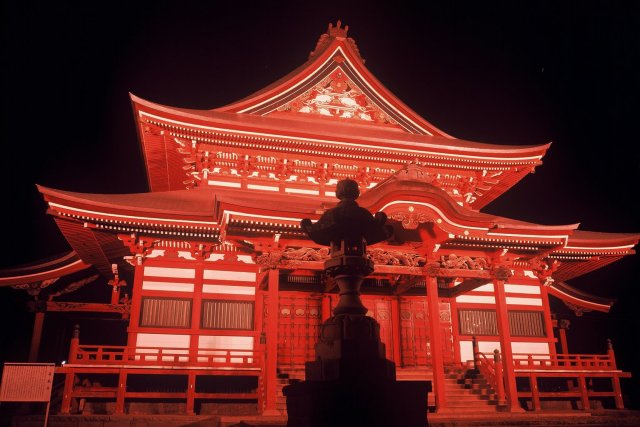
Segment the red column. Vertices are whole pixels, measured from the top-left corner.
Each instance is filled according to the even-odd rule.
[[[402,366],[401,351],[401,345],[400,318],[399,297],[395,296],[397,297],[392,297],[391,304],[391,315],[392,331],[393,353],[394,362],[396,363],[396,367]]]
[[[581,400],[583,408],[582,409],[586,411],[590,411],[590,404],[588,396],[588,392],[585,378],[582,374],[578,377],[579,391],[580,389]]]
[[[186,396],[186,415],[195,415],[194,409],[195,403],[195,389],[196,375],[193,373],[188,373],[188,386]]]
[[[279,269],[270,269],[268,279],[268,303],[267,301],[268,317],[266,323],[266,357],[265,376],[266,384],[265,409],[262,415],[280,415],[279,411],[276,409],[277,389],[277,361],[278,339],[279,296],[278,288],[279,286]]]
[[[568,327],[568,321],[563,320],[559,320],[558,332],[560,341],[561,351],[562,354],[569,354],[566,332],[566,331]]]
[[[545,329],[546,335],[549,340],[549,354],[556,354],[556,349],[553,331],[553,320],[551,316],[548,293],[548,287],[543,285],[541,288],[541,296],[543,304],[544,314],[544,319]]]
[[[115,414],[123,414],[125,405],[125,398],[127,379],[127,373],[124,369],[119,371],[118,386],[116,393]]]
[[[128,347],[132,348],[136,346],[137,338],[137,332],[131,332],[133,331],[137,331],[139,322],[142,296],[141,297],[144,272],[144,265],[140,264],[136,264],[134,272],[134,280],[132,292],[131,311],[128,332]]]
[[[446,409],[445,383],[442,340],[442,334],[440,324],[438,293],[437,278],[428,276],[426,276],[427,294],[429,317],[430,346],[431,350],[433,375],[433,390],[435,397],[436,412],[441,412]]]
[[[507,306],[504,285],[504,280],[494,279],[493,283],[495,292],[498,331],[499,333],[504,375],[506,396],[511,412],[523,412],[524,410],[520,407],[517,396],[517,391],[515,375],[513,363],[513,354],[511,344],[510,330]]]
[[[624,409],[624,405],[623,401],[621,388],[620,383],[620,379],[617,375],[612,378],[612,384],[615,395],[614,397],[616,409]],[[617,367],[617,365],[611,339],[607,339],[607,353],[610,359],[611,367],[615,370]]]
[[[72,397],[75,379],[75,374],[72,372],[65,374],[65,380],[63,392],[63,396],[60,413],[63,414],[69,414],[70,412]]]
[[[44,320],[45,312],[39,310],[37,306],[34,321],[32,336],[28,361],[32,363],[37,362],[38,358],[39,351],[42,333],[43,324]]]
[[[189,363],[198,363],[199,343],[199,333],[201,316],[202,300],[203,278],[205,261],[203,260],[195,264],[194,292],[193,292],[190,334],[189,355]]]

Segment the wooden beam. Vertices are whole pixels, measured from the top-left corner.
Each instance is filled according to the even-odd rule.
[[[424,276],[403,275],[397,280],[395,289],[393,291],[394,295],[401,295],[407,291],[415,285],[422,280],[424,280]]]
[[[65,312],[103,312],[125,314],[129,314],[129,305],[121,304],[88,303],[62,302],[48,301],[46,304],[46,311]]]
[[[262,290],[263,290],[267,289],[268,277],[269,270],[268,269],[258,273],[256,281],[257,287]]]
[[[490,279],[476,278],[467,278],[458,285],[454,287],[446,289],[440,289],[440,296],[444,297],[453,298],[457,296],[471,291],[492,281]]]

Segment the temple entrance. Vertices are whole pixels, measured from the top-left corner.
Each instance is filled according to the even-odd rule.
[[[400,321],[402,366],[426,366],[431,364],[431,349],[427,300],[423,297],[401,297],[400,302]],[[448,302],[440,302],[439,304],[441,335],[442,333],[443,359],[445,364],[454,363],[453,336],[450,305]]]
[[[387,298],[378,297],[363,295],[361,300],[368,310],[367,316],[372,317],[377,320],[380,326],[380,332],[381,340],[385,345],[385,350],[386,358],[393,361],[393,348],[394,342],[391,314],[391,301]]]
[[[289,294],[284,292],[280,293],[278,320],[278,366],[303,366],[305,362],[315,359],[315,343],[317,342],[321,323],[321,300],[319,296]]]

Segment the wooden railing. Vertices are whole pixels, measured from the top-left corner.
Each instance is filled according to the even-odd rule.
[[[555,354],[543,355],[519,354],[513,353],[513,359],[514,369],[517,370],[616,370],[615,360],[609,354],[601,355],[577,354]]]
[[[136,365],[157,365],[178,366],[182,365],[193,366],[224,367],[252,367],[259,368],[261,363],[259,350],[220,349],[222,348],[193,350],[181,348],[137,347],[115,346],[99,346],[77,345],[70,354],[68,362],[72,364],[98,364],[113,365],[117,364]]]
[[[503,366],[498,349],[494,350],[494,354],[488,357],[486,354],[479,352],[477,341],[474,335],[472,338],[472,344],[474,357],[473,366],[475,370],[482,374],[496,394],[498,405],[506,405],[503,370]]]
[[[590,399],[597,398],[613,398],[616,408],[623,409],[623,403],[620,384],[620,378],[630,377],[629,373],[617,369],[613,348],[609,339],[607,354],[522,354],[514,353],[511,367],[505,366],[501,359],[499,351],[495,350],[493,355],[480,353],[478,349],[477,340],[473,336],[472,341],[474,358],[473,363],[473,369],[482,374],[497,394],[499,402],[504,403],[504,382],[503,369],[512,369],[514,377],[528,379],[529,388],[520,389],[517,393],[519,399],[530,400],[532,409],[537,411],[542,409],[541,399],[579,400],[583,410],[589,410],[591,406]],[[610,381],[610,386],[608,390],[594,390],[589,381],[598,378]],[[539,387],[544,384],[545,379],[555,381],[552,391]],[[564,386],[558,389],[557,378],[566,381]]]

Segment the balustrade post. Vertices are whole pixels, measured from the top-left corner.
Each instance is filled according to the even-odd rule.
[[[504,382],[503,373],[503,366],[501,360],[500,353],[498,349],[494,349],[494,360],[495,378],[497,390],[498,400],[498,405],[505,405],[506,403]]]
[[[62,400],[60,414],[69,414],[70,412],[72,397],[75,379],[75,374],[72,372],[65,374],[65,380],[63,392],[63,396]]]
[[[617,369],[616,361],[615,356],[614,350],[612,345],[612,341],[611,339],[607,339],[607,354],[609,358],[609,362],[612,369]]]
[[[590,405],[587,388],[585,376],[581,374],[578,378],[578,382],[580,391],[581,399],[583,407],[583,410],[587,411],[590,410]]]
[[[539,390],[537,381],[537,377],[536,375],[532,373],[529,377],[530,386],[532,395],[533,410],[535,411],[539,411],[541,410],[541,406],[539,394]]]
[[[621,388],[620,384],[620,380],[618,376],[613,376],[611,381],[615,396],[614,395],[615,405],[617,409],[624,409],[624,405],[623,401]],[[607,354],[609,358],[611,369],[615,370],[617,369],[617,365],[611,339],[607,339]]]
[[[473,361],[473,368],[475,372],[478,372],[479,358],[479,349],[477,340],[476,335],[472,336],[472,341]]]
[[[118,380],[118,385],[116,395],[115,414],[123,414],[125,405],[125,398],[127,379],[127,373],[125,369],[121,369],[119,373]]]
[[[73,363],[77,361],[78,352],[79,346],[79,325],[75,324],[70,343],[70,346],[68,360],[69,363]]]
[[[188,382],[186,396],[186,415],[195,415],[194,409],[195,405],[195,393],[196,375],[193,373],[188,373]]]

